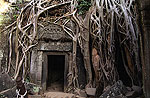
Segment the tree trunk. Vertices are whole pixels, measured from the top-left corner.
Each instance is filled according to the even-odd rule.
[[[141,45],[142,43],[141,48],[141,58],[143,69],[143,78],[144,92],[145,98],[150,98],[150,16],[149,18],[150,14],[150,1],[148,0],[140,0],[140,2],[138,2],[140,8],[139,13],[140,14],[139,18],[140,16],[139,21],[143,22],[141,23],[143,24],[139,23],[140,30],[141,40]],[[142,56],[143,54],[143,58]]]

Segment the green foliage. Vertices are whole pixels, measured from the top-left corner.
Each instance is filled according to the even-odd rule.
[[[4,13],[0,15],[0,27],[2,27],[10,23],[11,17],[9,17],[9,14]]]
[[[15,22],[20,13],[21,9],[22,8],[18,5],[10,5],[9,10],[6,12],[1,14],[0,17],[0,28],[6,27],[5,26],[10,24],[14,22],[14,20]]]
[[[0,25],[2,25],[3,19],[4,18],[3,15],[0,15]]]
[[[34,88],[33,86],[33,91],[34,93],[38,93],[40,88],[35,86]]]
[[[29,83],[30,81],[29,77],[26,77],[25,80],[26,83]]]
[[[12,5],[14,6],[11,6],[11,10],[9,11],[9,15],[11,18],[11,20],[15,21],[19,15],[21,10],[22,9],[18,6],[16,5]]]
[[[4,98],[8,98],[4,96],[6,95],[3,94],[0,94],[0,98]]]
[[[91,6],[91,2],[90,1],[82,0],[78,0],[78,6],[77,4],[78,13],[81,15],[85,14],[86,10],[87,12]]]
[[[16,20],[19,15],[17,14],[12,16],[14,17],[13,18]]]
[[[14,8],[19,11],[21,9],[17,6]]]

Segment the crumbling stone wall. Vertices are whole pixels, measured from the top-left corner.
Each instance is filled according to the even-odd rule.
[[[8,41],[7,34],[5,33],[0,33],[0,72],[4,71],[4,69],[5,71],[7,67],[8,55]]]

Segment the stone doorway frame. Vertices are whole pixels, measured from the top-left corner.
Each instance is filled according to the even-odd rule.
[[[44,51],[43,53],[43,57],[42,70],[42,74],[41,85],[44,91],[46,91],[47,85],[48,70],[48,55],[64,55],[65,57],[64,73],[64,92],[67,86],[67,73],[69,62],[68,64],[69,60],[68,62],[69,57],[68,59],[68,54],[65,52],[50,52]]]

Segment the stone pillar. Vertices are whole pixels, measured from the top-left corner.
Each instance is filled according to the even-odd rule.
[[[41,80],[42,76],[41,78],[42,74],[42,70],[43,56],[43,51],[32,50],[31,59],[30,73],[32,78],[33,82],[39,85],[41,85]]]
[[[37,84],[40,85],[41,85],[42,74],[42,70],[43,60],[43,51],[38,51],[38,61],[36,67],[37,65],[37,70],[36,74]]]

